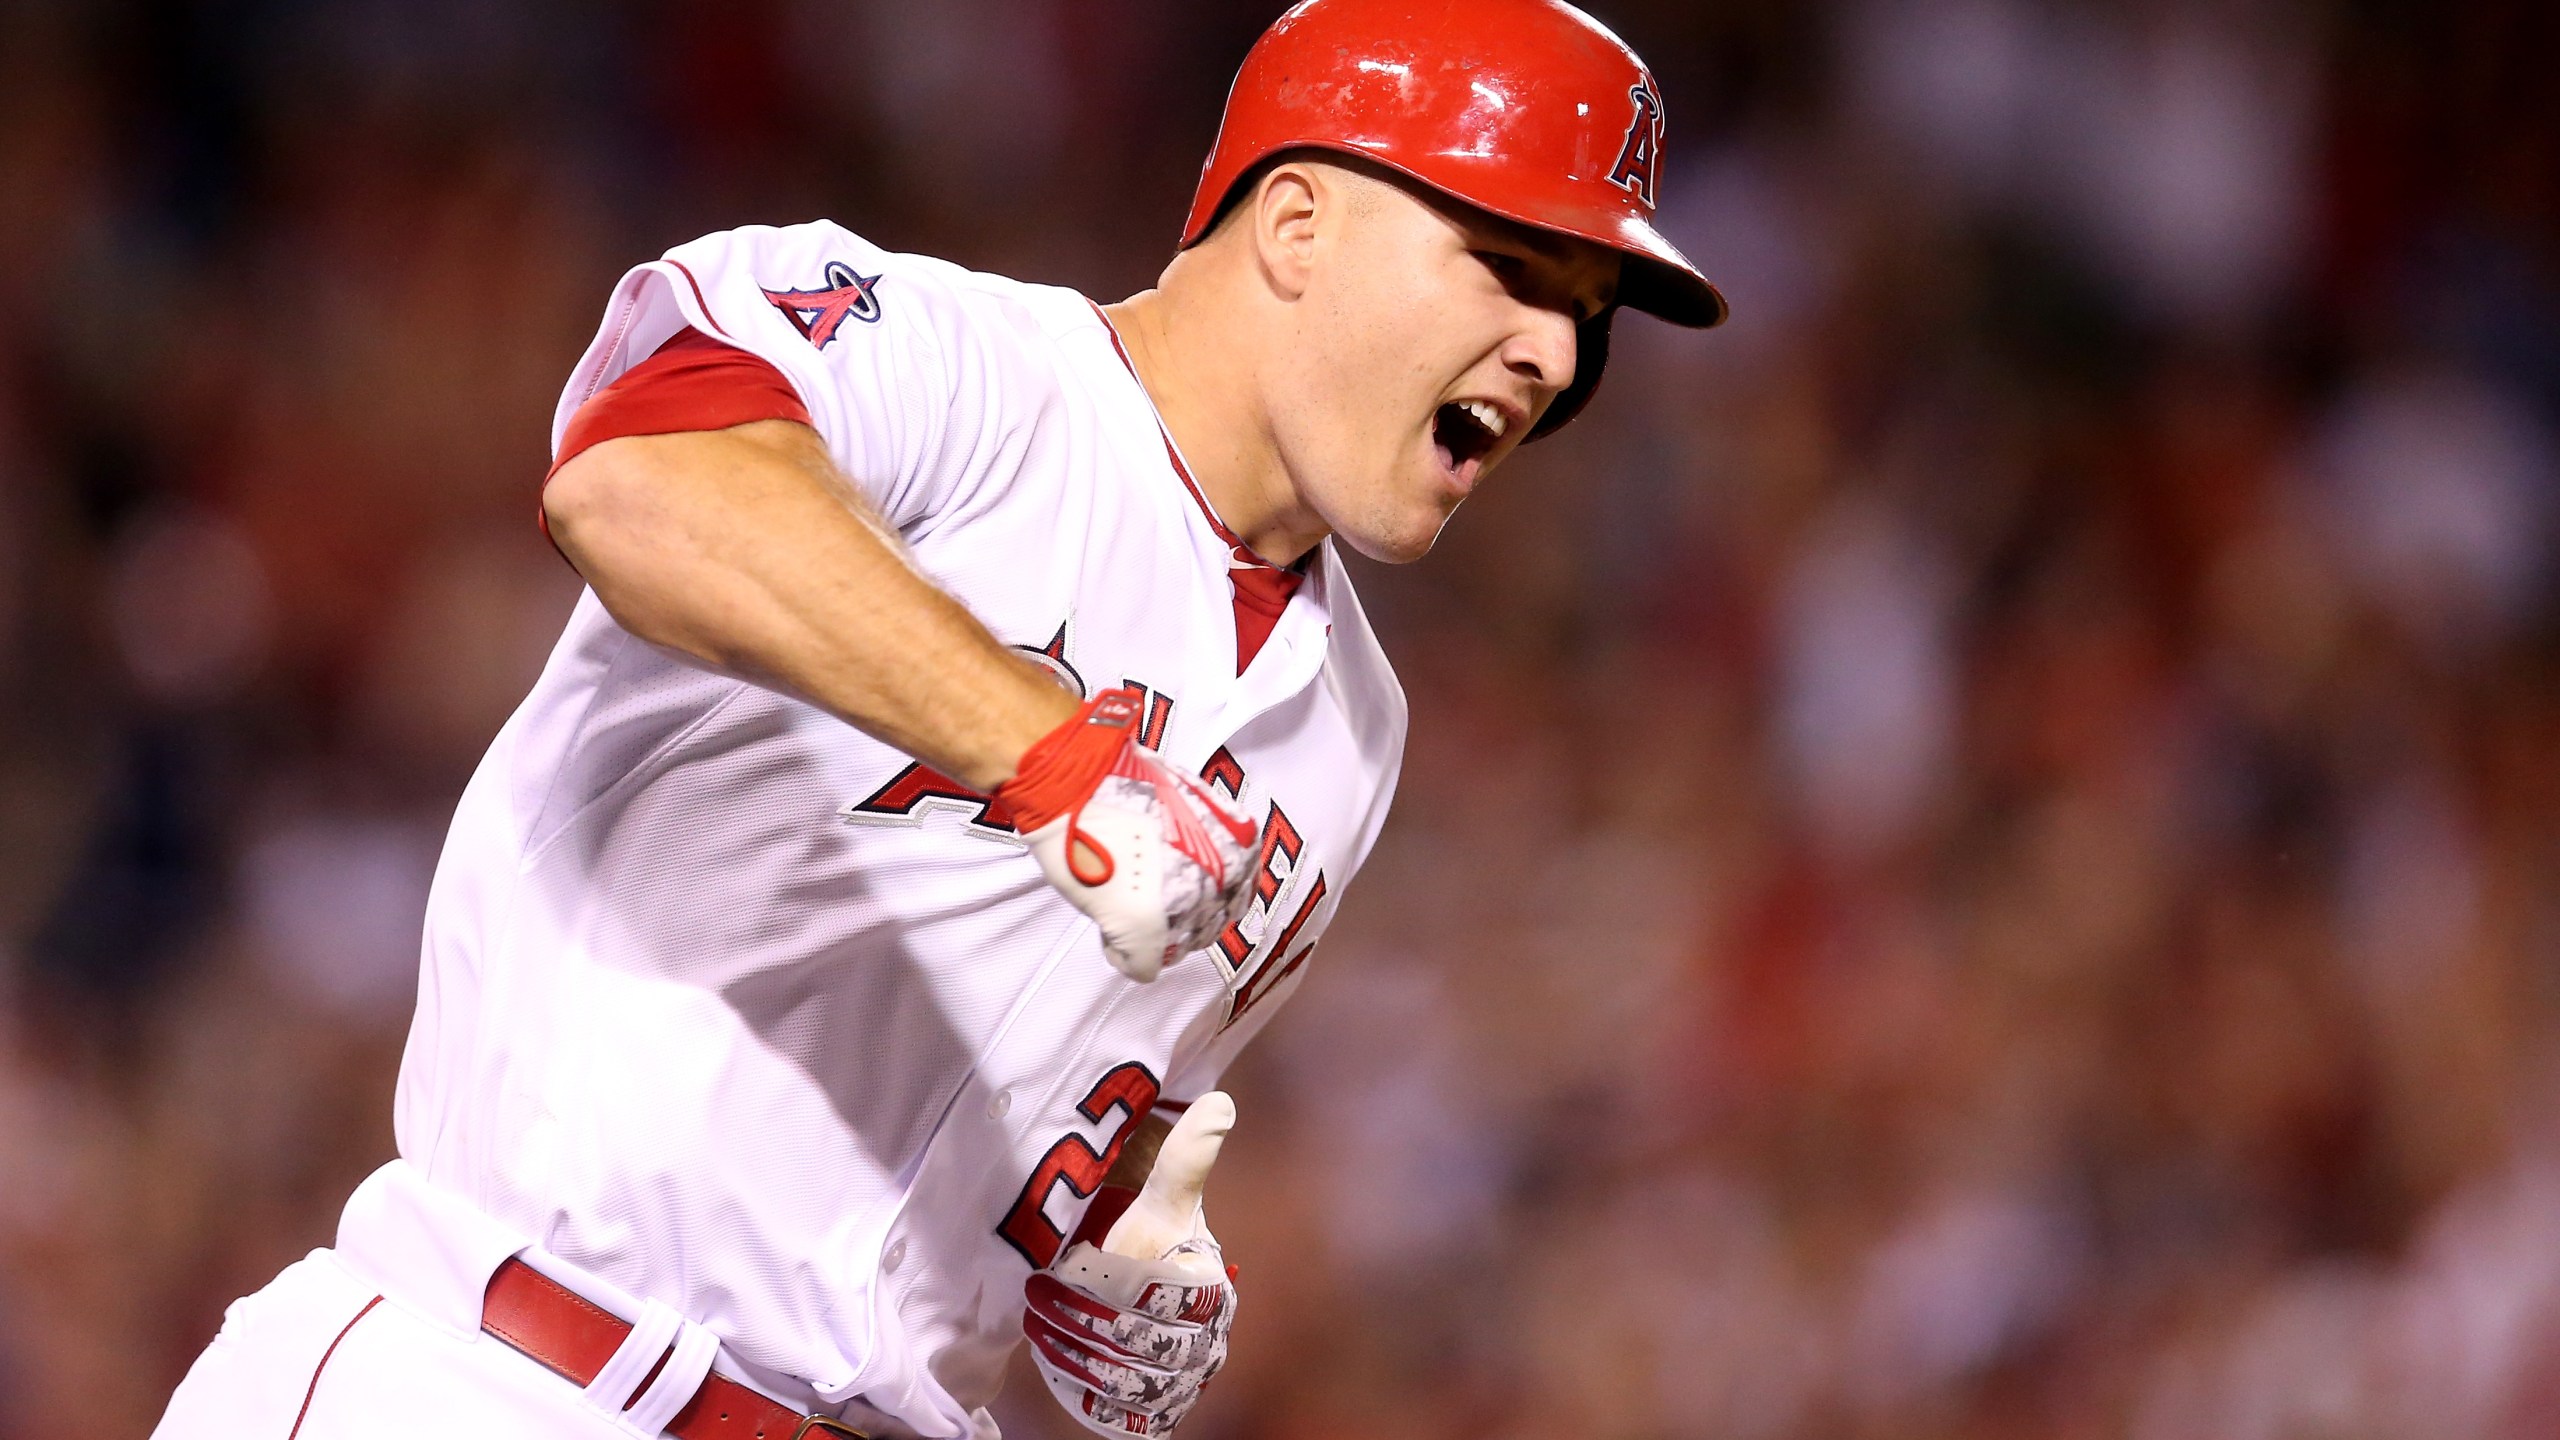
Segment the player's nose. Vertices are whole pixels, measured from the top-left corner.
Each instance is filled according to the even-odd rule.
[[[1520,319],[1504,357],[1508,369],[1543,392],[1542,398],[1551,398],[1572,385],[1577,361],[1577,327],[1571,315],[1559,309],[1523,304]]]

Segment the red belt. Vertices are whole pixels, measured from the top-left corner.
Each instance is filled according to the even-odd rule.
[[[503,1261],[487,1287],[481,1328],[576,1385],[587,1387],[624,1342],[634,1327],[519,1260]],[[804,1440],[812,1433],[866,1440],[862,1433],[828,1417],[803,1414],[714,1372],[666,1425],[666,1433],[684,1440]],[[657,1375],[655,1366],[635,1389],[635,1399]]]

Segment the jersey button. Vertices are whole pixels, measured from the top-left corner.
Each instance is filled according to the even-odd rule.
[[[906,1256],[907,1244],[903,1238],[892,1244],[884,1254],[882,1262],[884,1272],[893,1274],[900,1269]]]
[[[1009,1090],[998,1090],[987,1103],[987,1113],[992,1118],[1001,1119],[1009,1113],[1011,1100]]]

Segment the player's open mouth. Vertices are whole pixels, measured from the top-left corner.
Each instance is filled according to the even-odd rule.
[[[1498,410],[1480,400],[1445,404],[1434,414],[1433,439],[1444,465],[1464,490],[1470,488],[1480,471],[1480,462],[1497,445],[1511,421]]]

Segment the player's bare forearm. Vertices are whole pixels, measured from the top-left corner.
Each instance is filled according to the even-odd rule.
[[[768,419],[724,430],[613,438],[580,453],[551,478],[543,502],[551,535],[619,623],[636,635],[728,672],[801,697],[974,787],[986,789],[1010,777],[1023,751],[1076,710],[1076,702],[911,564],[895,534],[833,465],[818,434],[797,422]]]

